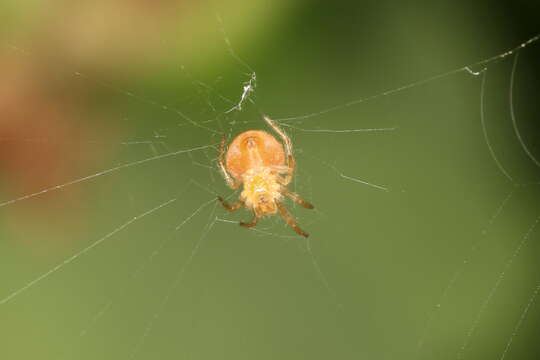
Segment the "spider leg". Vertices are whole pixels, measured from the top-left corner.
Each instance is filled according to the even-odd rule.
[[[306,201],[301,197],[297,194],[287,189],[288,188],[282,187],[281,191],[284,195],[290,198],[304,207],[309,209],[313,209],[314,207],[312,204]]]
[[[294,174],[295,166],[295,160],[291,153],[288,156],[287,167],[288,165],[288,170],[283,177],[283,181],[284,185],[286,185],[290,183]]]
[[[221,197],[219,195],[218,198],[217,198],[226,209],[232,212],[244,205],[244,201],[240,200],[234,204],[230,204]]]
[[[247,228],[254,227],[257,223],[259,218],[255,213],[253,218],[250,223],[240,222],[239,225]]]
[[[286,221],[288,225],[294,229],[298,234],[307,238],[309,235],[301,229],[298,226],[296,221],[288,211],[284,205],[280,203],[276,203],[281,216]]]
[[[230,187],[233,189],[237,189],[239,187],[239,183],[236,182],[230,175],[227,171],[226,169],[225,162],[225,139],[226,141],[225,135],[223,135],[221,141],[219,149],[219,153],[218,162],[220,170],[228,185]]]
[[[290,139],[287,135],[284,130],[279,127],[273,120],[266,116],[262,116],[267,123],[275,132],[279,134],[283,141],[285,145],[286,167],[287,165],[288,170],[286,174],[283,179],[285,185],[291,181],[294,174],[295,166],[295,160],[293,156],[293,152],[292,143]]]

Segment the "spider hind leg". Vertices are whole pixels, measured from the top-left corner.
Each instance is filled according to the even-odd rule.
[[[283,187],[281,191],[283,194],[299,204],[308,209],[314,209],[314,205],[313,205],[305,200],[297,194],[291,191],[284,187]]]
[[[253,227],[257,224],[259,217],[256,215],[255,214],[253,218],[250,223],[240,222],[239,225],[248,228]]]
[[[303,231],[298,225],[296,221],[289,212],[283,204],[279,203],[277,205],[281,216],[291,228],[292,228],[300,235],[305,237],[309,237],[309,234]]]
[[[230,204],[221,197],[219,195],[217,199],[221,202],[221,203],[227,210],[232,212],[244,205],[244,201],[240,200],[234,204]]]

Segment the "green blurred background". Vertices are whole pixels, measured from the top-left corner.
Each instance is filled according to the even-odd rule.
[[[520,50],[514,77],[513,108],[520,135],[531,156],[525,153],[512,124],[509,91],[514,55],[470,69],[483,75],[451,71],[498,55],[537,35],[539,5],[531,2],[404,2],[230,1],[221,3],[156,1],[39,2],[3,0],[0,11],[6,16],[0,28],[0,204],[0,359],[534,359],[540,357],[538,342],[540,307],[535,295],[540,284],[538,215],[540,139],[538,135],[538,41]],[[222,134],[231,137],[247,129],[265,129],[260,113],[279,119],[293,140],[299,171],[290,187],[317,206],[314,212],[288,203],[299,224],[311,234],[310,242],[300,238],[277,217],[267,218],[254,230],[241,229],[236,223],[251,216],[244,210],[231,215],[214,201],[216,194],[235,198],[239,195],[227,188],[216,167],[217,145]],[[487,145],[480,116],[482,78],[484,83],[484,123],[491,148],[507,175],[496,164]],[[254,71],[257,81],[240,111],[234,109]],[[375,95],[374,99],[323,113],[318,112]],[[393,131],[347,131],[374,128],[397,128]],[[383,92],[415,84],[385,97]],[[350,178],[386,187],[387,192]]]

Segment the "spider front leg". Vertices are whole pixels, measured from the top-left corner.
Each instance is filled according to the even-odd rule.
[[[293,154],[292,142],[284,130],[279,127],[273,120],[266,116],[262,116],[267,123],[282,139],[284,143],[285,147],[286,164],[287,170],[283,179],[284,186],[290,183],[294,174],[295,168],[295,160]]]
[[[282,179],[283,186],[284,185],[288,185],[291,181],[294,174],[295,168],[295,161],[294,157],[290,154],[288,156],[287,164],[287,168]]]
[[[231,176],[226,169],[225,160],[225,156],[226,152],[225,147],[225,139],[226,141],[225,135],[223,135],[221,141],[220,145],[219,150],[218,162],[220,170],[228,185],[230,187],[233,189],[237,189],[238,188],[240,184],[234,179]]]

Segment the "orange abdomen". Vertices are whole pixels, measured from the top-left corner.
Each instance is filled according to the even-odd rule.
[[[241,182],[241,177],[246,171],[262,167],[277,166],[284,166],[285,162],[285,156],[283,147],[281,143],[277,141],[275,137],[264,131],[258,130],[251,130],[239,134],[231,143],[228,148],[226,156],[226,168],[233,177]]]

